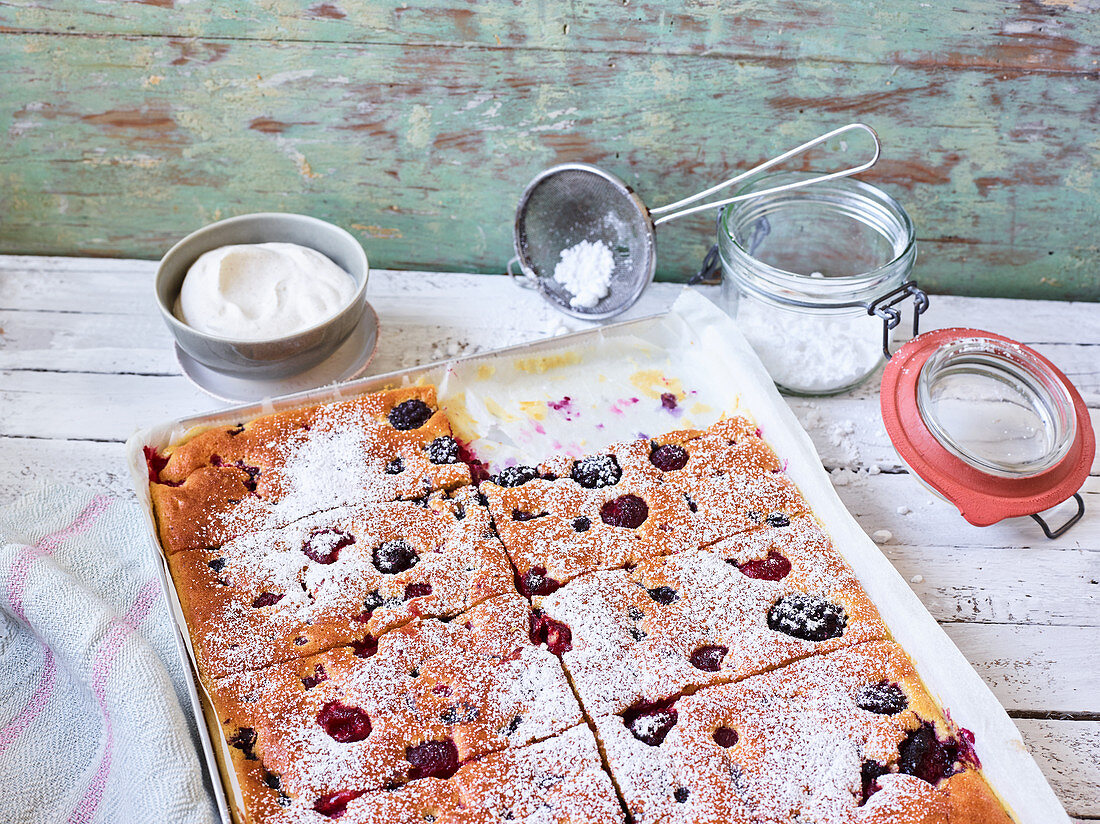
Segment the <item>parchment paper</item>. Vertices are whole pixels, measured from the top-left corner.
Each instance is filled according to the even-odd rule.
[[[168,422],[136,434],[127,445],[138,498],[149,508],[147,476],[141,450],[142,445],[166,446],[192,428],[245,419],[275,410],[340,399],[389,386],[433,382],[457,433],[481,459],[496,469],[516,463],[534,464],[555,451],[581,456],[613,442],[685,428],[702,428],[735,411],[753,418],[877,606],[893,636],[909,652],[927,688],[956,723],[972,731],[987,780],[1022,824],[1070,821],[1004,709],[882,553],[864,533],[836,495],[813,445],[733,321],[705,298],[687,288],[667,314],[536,343],[226,410],[221,413]],[[191,652],[168,574],[163,582],[179,622],[185,657]],[[152,544],[159,554],[150,509],[147,513]],[[224,749],[220,728],[214,724],[210,736]],[[206,754],[214,765],[214,743]]]

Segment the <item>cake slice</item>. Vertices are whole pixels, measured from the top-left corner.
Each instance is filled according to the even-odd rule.
[[[657,707],[596,718],[597,736],[615,781],[637,824],[715,822],[743,823],[812,821],[821,824],[856,822],[1008,824],[1011,820],[980,774],[971,734],[947,722],[922,686],[907,656],[898,645],[880,640],[809,658],[734,684],[715,686]]]
[[[535,599],[538,636],[561,657],[584,709],[592,716],[621,712],[639,703],[654,702],[707,685],[732,681],[808,656],[887,636],[886,628],[854,575],[811,517],[802,516],[781,527],[764,527],[707,547],[646,561],[629,570],[608,570],[581,576],[550,595]]]
[[[704,431],[685,430],[648,441],[637,441],[624,451],[623,461],[660,479],[685,497],[697,528],[699,544],[705,545],[742,531],[787,520],[809,510],[797,488],[784,473],[782,464],[751,421],[739,415],[722,419]]]
[[[470,482],[469,468],[458,460],[458,448],[444,414],[438,409],[434,388],[427,385],[364,395],[341,402],[276,413],[246,423],[209,429],[162,454],[147,448],[151,494],[160,539],[166,552],[217,546],[243,533],[283,526],[309,514],[343,505],[419,498],[438,490],[450,490]]]
[[[652,473],[620,462],[619,455],[631,445],[618,445],[580,460],[558,458],[540,469],[513,465],[479,486],[487,500],[497,531],[516,570],[519,589],[526,596],[549,594],[564,583],[583,573],[620,567],[696,546],[696,528],[685,497]]]
[[[528,602],[516,596],[500,596],[484,602],[451,621],[422,618],[386,633],[374,644],[336,648],[324,653],[217,680],[209,692],[230,751],[245,804],[251,811],[273,803],[293,804],[297,800],[312,806],[341,793],[360,793],[395,787],[423,778],[451,778],[462,764],[479,756],[545,739],[578,724],[583,719],[557,659],[530,641]]]
[[[488,511],[479,504],[473,487],[461,487],[450,497],[438,492],[423,503],[403,502],[343,507],[306,517],[286,527],[238,536],[219,548],[186,550],[167,556],[201,674],[208,680],[308,655],[342,644],[364,643],[419,616],[447,617],[456,615],[490,597],[514,592],[512,571],[491,526]]]
[[[494,822],[581,824],[620,824],[625,820],[610,779],[603,769],[593,735],[587,726],[581,724],[542,742],[487,755],[461,766],[450,779],[423,778],[392,789],[368,792],[346,791],[316,798],[271,794],[254,803],[246,820],[250,824],[267,824],[271,822],[310,822],[322,824],[336,818],[343,824],[476,824]]]

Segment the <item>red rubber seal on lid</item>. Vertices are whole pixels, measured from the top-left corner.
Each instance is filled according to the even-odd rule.
[[[988,526],[1006,518],[1025,516],[1041,512],[1066,500],[1079,490],[1088,476],[1095,452],[1095,437],[1087,407],[1079,393],[1060,370],[1037,352],[1006,337],[973,329],[949,328],[921,334],[901,347],[887,363],[881,382],[880,400],[883,419],[888,435],[904,461],[922,480],[956,506],[967,521],[977,526]],[[1036,474],[1017,478],[1007,478],[983,472],[959,458],[937,440],[921,416],[917,401],[917,386],[922,367],[943,345],[969,338],[979,338],[997,341],[1017,347],[1045,364],[1069,392],[1077,419],[1075,437],[1066,454],[1056,465]]]

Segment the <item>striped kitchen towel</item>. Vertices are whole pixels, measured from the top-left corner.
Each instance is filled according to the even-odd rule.
[[[34,492],[0,514],[0,822],[211,822],[216,819],[206,776],[200,764],[197,732],[184,685],[184,670],[178,656],[169,615],[136,505],[127,501],[56,486]]]

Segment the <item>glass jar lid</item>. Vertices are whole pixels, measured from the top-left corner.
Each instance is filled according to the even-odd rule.
[[[923,481],[958,507],[966,520],[982,527],[1009,517],[1037,514],[1073,496],[1087,478],[1095,450],[1095,439],[1085,402],[1063,373],[1033,349],[1001,336],[976,330],[955,328],[932,331],[913,339],[894,354],[884,371],[880,396],[885,427],[903,460]]]

